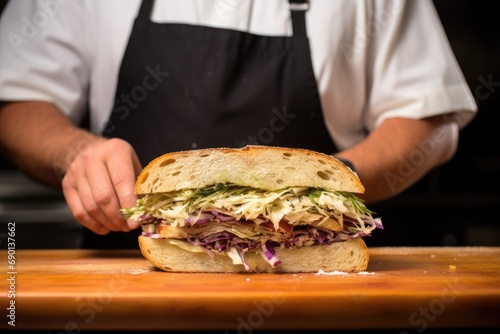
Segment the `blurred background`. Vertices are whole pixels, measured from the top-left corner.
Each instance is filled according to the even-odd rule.
[[[406,192],[390,200],[369,206],[384,221],[385,231],[376,230],[371,238],[364,238],[368,246],[500,246],[500,141],[498,137],[500,121],[500,28],[493,2],[466,0],[433,0],[454,52],[479,107],[479,114],[461,133],[458,151],[450,162],[437,168]],[[82,241],[82,228],[73,220],[60,191],[42,186],[28,179],[21,173],[4,157],[0,156],[0,220],[2,224],[12,221],[16,221],[16,248],[79,248]],[[0,248],[5,248],[6,227],[0,234]],[[0,13],[7,1],[0,0]]]
[[[434,170],[430,174],[404,194],[384,203],[372,207],[382,218],[386,229],[374,234],[372,238],[367,238],[368,245],[500,245],[500,217],[498,213],[500,206],[500,141],[498,136],[500,121],[500,27],[498,23],[498,15],[492,4],[486,1],[458,0],[433,0],[452,48],[479,107],[479,112],[475,119],[461,132],[458,150],[454,158],[448,163]]]

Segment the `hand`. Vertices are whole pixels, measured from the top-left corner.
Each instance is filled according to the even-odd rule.
[[[77,221],[94,232],[103,235],[113,231],[122,231],[127,232],[139,226],[126,221],[120,214],[119,210],[124,207],[131,207],[135,205],[136,199],[134,192],[135,181],[142,168],[138,158],[131,145],[122,139],[106,139],[102,138],[94,144],[81,151],[72,161],[62,181],[62,189],[70,210]]]

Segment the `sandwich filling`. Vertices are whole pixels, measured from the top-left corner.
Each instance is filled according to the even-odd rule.
[[[245,259],[245,254],[250,251],[257,252],[273,267],[282,262],[276,257],[275,248],[282,247],[288,248],[315,245],[326,245],[354,238],[368,236],[376,228],[384,229],[380,218],[374,218],[361,199],[350,193],[303,187],[292,187],[276,191],[269,191],[231,184],[219,184],[207,188],[182,190],[168,193],[147,194],[138,200],[135,207],[122,210],[124,217],[133,220],[142,227],[142,235],[153,238],[161,238],[172,244],[192,252],[207,252],[212,258],[217,254],[227,254],[235,264],[241,264],[250,269]]]

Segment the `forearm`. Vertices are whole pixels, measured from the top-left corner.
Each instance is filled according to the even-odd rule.
[[[388,119],[369,135],[366,140],[347,150],[340,152],[337,156],[353,162],[360,178],[365,187],[365,194],[361,196],[368,202],[374,202],[386,199],[403,191],[415,183],[436,166],[443,163],[452,156],[456,148],[457,130],[456,124],[446,122],[446,117],[439,116],[423,120],[417,120],[398,118]]]
[[[52,104],[44,102],[17,102],[3,104],[0,108],[0,144],[2,149],[12,160],[18,166],[29,175],[41,182],[55,186],[60,186],[61,180],[70,164],[77,154],[90,145],[95,144],[105,139],[77,127]]]

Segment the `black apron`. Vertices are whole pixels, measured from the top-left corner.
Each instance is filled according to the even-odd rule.
[[[106,137],[117,137],[128,141],[135,149],[143,166],[159,155],[173,151],[212,147],[241,147],[247,144],[254,144],[306,148],[330,154],[338,152],[324,124],[320,100],[311,60],[309,42],[307,38],[305,18],[307,3],[301,6],[291,5],[293,36],[289,37],[258,36],[246,32],[185,24],[160,24],[152,22],[150,18],[154,4],[154,0],[143,0],[122,61],[113,111],[103,133]],[[116,245],[101,242],[93,247],[120,248],[120,244]],[[137,247],[136,233],[129,233],[133,247]],[[95,240],[103,240],[107,237],[95,236]]]

